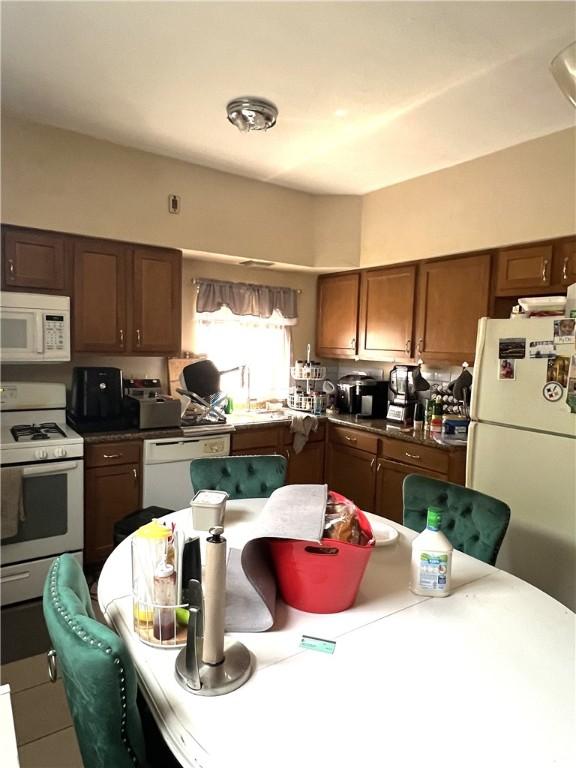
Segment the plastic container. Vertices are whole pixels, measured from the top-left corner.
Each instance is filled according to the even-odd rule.
[[[269,542],[270,550],[275,569],[278,584],[283,600],[289,605],[302,611],[314,613],[334,613],[346,610],[352,606],[356,598],[365,570],[374,547],[374,539],[370,524],[362,511],[356,510],[361,529],[368,539],[368,543],[363,545],[353,544],[331,539],[322,539],[321,544],[311,541],[275,539]]]
[[[449,540],[440,530],[442,511],[436,507],[428,507],[427,527],[412,541],[411,572],[410,590],[416,594],[435,597],[447,597],[451,592],[451,568],[453,547]]]
[[[567,300],[566,296],[543,296],[538,297],[526,297],[518,299],[518,303],[524,312],[531,314],[543,312],[552,312],[563,313],[566,305]]]
[[[226,501],[229,497],[228,493],[223,491],[211,490],[199,490],[190,502],[192,513],[192,522],[194,530],[208,530],[212,527],[224,525]]]

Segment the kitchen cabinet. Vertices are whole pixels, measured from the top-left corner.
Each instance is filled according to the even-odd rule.
[[[408,265],[375,270],[371,270],[361,273],[358,345],[358,353],[361,359],[383,360],[389,358],[396,360],[408,359],[412,358],[413,326],[413,319],[416,277],[416,265]]]
[[[318,277],[317,302],[316,355],[331,358],[353,358],[357,351],[358,306],[359,296],[360,275],[357,271],[348,273],[324,276]]]
[[[403,482],[406,475],[417,474],[443,480],[447,479],[444,475],[425,469],[416,469],[411,466],[379,458],[376,467],[376,496],[373,512],[398,523],[403,523]]]
[[[553,262],[553,285],[557,285],[564,288],[576,282],[576,239],[572,239],[555,244],[555,248]]]
[[[127,290],[128,252],[123,244],[110,241],[77,238],[74,242],[73,342],[74,352],[123,353],[128,350],[128,323]]]
[[[503,249],[498,252],[497,261],[496,295],[515,295],[519,296],[535,293],[546,293],[551,285],[553,250],[553,244],[549,244]]]
[[[14,290],[26,292],[37,292],[69,295],[70,291],[68,243],[64,235],[54,233],[7,227],[3,227],[3,253],[2,290]]]
[[[416,319],[416,359],[421,358],[426,362],[438,361],[458,364],[464,361],[474,362],[478,320],[489,313],[491,254],[479,255],[428,262],[418,266],[418,279]]]
[[[101,562],[107,558],[114,546],[113,537],[114,524],[127,515],[139,509],[141,505],[141,441],[115,441],[98,444],[86,445],[85,466],[84,548],[84,563],[89,564]]]
[[[74,278],[73,321],[74,351],[122,354],[166,355],[180,351],[181,313],[181,256],[179,252],[153,248],[135,247],[120,243],[90,239],[74,239]]]
[[[324,484],[325,434],[325,425],[320,423],[316,431],[309,434],[308,440],[300,452],[296,453],[293,447],[294,433],[291,432],[289,427],[285,427],[283,431],[284,447],[282,451],[288,460],[286,484]]]
[[[133,251],[133,324],[132,349],[138,353],[155,354],[165,354],[179,352],[181,345],[181,257],[180,252],[149,248],[135,247]]]
[[[274,454],[279,453],[282,445],[282,439],[279,425],[267,425],[262,427],[248,427],[244,429],[240,426],[231,435],[231,455],[251,455]]]
[[[328,441],[326,451],[326,480],[329,489],[342,494],[353,501],[365,511],[372,512],[374,508],[374,501],[376,470],[376,457],[379,445],[378,437],[360,430],[350,429],[330,424],[328,434]]]

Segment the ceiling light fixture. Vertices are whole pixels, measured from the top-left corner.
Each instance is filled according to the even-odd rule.
[[[554,57],[550,65],[551,71],[557,83],[561,90],[576,108],[576,41],[569,45]]]
[[[233,124],[242,132],[267,130],[276,124],[278,113],[277,107],[271,102],[262,98],[245,96],[247,97],[239,97],[230,101],[227,106],[227,116],[229,121]]]

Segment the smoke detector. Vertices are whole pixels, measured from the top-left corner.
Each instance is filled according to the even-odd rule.
[[[236,98],[230,101],[227,106],[227,116],[229,121],[233,124],[242,132],[267,130],[276,124],[278,113],[277,107],[271,102],[263,98],[246,96]]]

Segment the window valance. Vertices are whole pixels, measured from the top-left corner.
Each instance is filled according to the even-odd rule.
[[[198,280],[198,292],[196,308],[197,312],[215,312],[225,306],[229,308],[233,314],[244,316],[249,315],[269,319],[276,310],[286,319],[297,319],[297,291],[291,288],[211,280]]]

